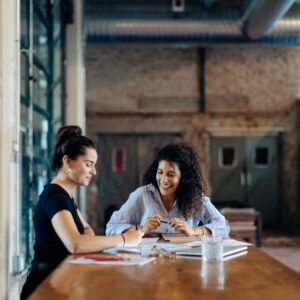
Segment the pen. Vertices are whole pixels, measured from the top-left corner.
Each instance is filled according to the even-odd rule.
[[[119,256],[115,256],[111,257],[107,256],[84,256],[85,259],[91,259],[97,261],[124,261],[125,259],[123,257]]]
[[[169,221],[167,221],[161,220],[160,222],[162,223],[169,224]],[[149,220],[149,217],[148,218]]]

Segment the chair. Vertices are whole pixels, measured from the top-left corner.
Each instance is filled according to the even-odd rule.
[[[253,208],[233,208],[225,207],[220,210],[224,217],[229,221],[230,231],[230,236],[243,239],[250,242],[254,240],[256,246],[259,247],[261,246],[262,222],[262,218],[261,213],[257,211]]]

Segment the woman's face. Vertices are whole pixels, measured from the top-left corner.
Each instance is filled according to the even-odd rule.
[[[88,186],[89,183],[92,177],[96,175],[96,171],[95,166],[97,162],[97,153],[95,149],[91,148],[86,148],[85,154],[77,157],[75,160],[70,160],[69,163],[69,169],[68,175],[71,181],[80,186]]]
[[[156,175],[156,179],[159,190],[160,193],[162,197],[175,197],[175,193],[179,185],[181,176],[181,173],[177,163],[170,162],[165,160],[163,160],[159,162],[159,163]]]

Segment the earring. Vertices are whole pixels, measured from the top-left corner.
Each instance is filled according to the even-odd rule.
[[[72,172],[70,168],[67,168],[65,171],[66,174],[70,174]]]

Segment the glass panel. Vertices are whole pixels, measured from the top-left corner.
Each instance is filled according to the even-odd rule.
[[[54,49],[54,82],[60,78],[62,74],[62,55],[61,42],[59,39],[58,43]]]
[[[33,91],[29,91],[29,62],[27,52],[21,52],[21,80],[20,87],[21,99],[27,99],[50,114],[51,120],[49,120],[36,109],[33,113],[33,121],[29,124],[29,111],[23,100],[21,104],[21,151],[22,155],[21,166],[21,171],[22,177],[20,180],[22,195],[22,235],[20,243],[22,251],[25,255],[27,264],[32,258],[32,254],[34,234],[32,223],[32,218],[35,206],[38,200],[38,197],[43,187],[49,180],[49,171],[48,162],[51,145],[49,143],[49,132],[56,131],[62,124],[63,114],[62,103],[63,87],[61,82],[62,74],[62,50],[61,48],[64,43],[61,39],[64,35],[61,34],[62,27],[61,22],[61,3],[59,0],[55,1],[45,0],[33,0],[34,6],[33,20],[29,20],[29,0],[22,0],[20,4],[21,8],[20,16],[21,36],[22,47],[29,48],[29,21],[33,22],[33,46],[35,62],[33,66],[34,79],[33,86]],[[53,23],[49,24],[50,19],[47,19],[47,9],[53,4]],[[48,29],[53,29],[52,36],[54,37],[55,45],[54,50],[49,44],[49,33]],[[58,83],[53,91],[53,95],[48,94],[52,78]],[[33,132],[32,140],[29,140],[28,133],[28,128],[32,128]],[[47,27],[40,19],[40,12],[47,23]],[[31,158],[31,152],[32,150],[33,160]],[[49,59],[53,57],[53,62]],[[43,66],[39,66],[40,61]],[[53,128],[50,128],[50,123]]]
[[[256,166],[258,166],[263,167],[268,165],[269,161],[269,149],[266,147],[257,147],[255,150],[255,157],[254,162]]]
[[[38,58],[43,64],[46,68],[48,65],[48,58],[49,60],[48,53],[48,41],[47,30],[37,16],[35,14],[34,22],[33,20],[34,28],[34,45],[35,54]]]
[[[45,16],[46,14],[47,4],[48,0],[34,0],[34,4],[36,4],[40,9]]]
[[[47,138],[49,129],[48,126],[48,122],[43,116],[36,112],[34,112],[33,117],[33,151],[34,157],[39,159],[43,159],[48,162],[48,140]]]
[[[29,6],[28,8],[29,1],[23,1],[25,0],[21,1],[21,24],[20,28],[21,32],[21,42],[23,45],[23,46],[27,48],[28,47],[29,31]]]
[[[233,165],[234,164],[235,156],[235,150],[234,148],[230,148],[226,147],[228,148],[223,148],[221,149],[221,153],[220,166],[227,167],[229,167]]]
[[[23,155],[22,160],[21,169],[22,167],[22,182],[21,180],[22,187],[21,192],[22,190],[22,217],[21,240],[21,250],[25,257],[26,263],[30,263],[31,258],[30,251],[30,241],[32,241],[30,238],[31,229],[30,231],[31,214],[32,212],[30,208],[31,207],[30,202],[30,182],[28,174],[29,174],[30,160],[27,156]],[[24,147],[26,146],[25,144]]]
[[[60,82],[55,88],[53,92],[53,120],[62,119],[62,86]]]
[[[61,32],[61,16],[60,3],[58,0],[54,8],[53,12],[54,16],[53,33],[54,40],[56,40],[57,37],[60,36]]]
[[[34,86],[34,92],[33,90],[34,96],[34,103],[35,103],[45,110],[47,110],[47,79],[45,74],[42,70],[37,68],[37,66],[34,66],[34,79],[35,77]]]
[[[33,181],[34,191],[33,196],[34,194],[33,200],[34,204],[36,204],[38,200],[38,198],[43,189],[44,185],[45,185],[48,183],[49,183],[47,171],[48,171],[48,165],[40,164],[34,164],[33,167]]]
[[[21,118],[20,123],[21,121],[21,127],[27,128],[29,120],[29,115],[28,108],[26,106],[22,104],[21,107]]]
[[[21,58],[21,95],[26,98],[28,97],[29,75],[28,72],[29,68],[28,59],[27,55],[26,55],[22,53]]]

